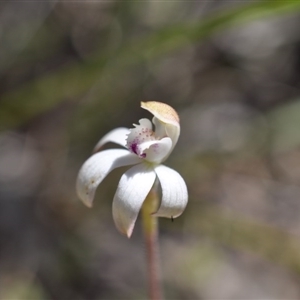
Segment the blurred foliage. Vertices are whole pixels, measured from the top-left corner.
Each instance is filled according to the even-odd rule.
[[[211,207],[209,208],[203,209],[201,216],[191,216],[194,221],[189,224],[189,231],[198,230],[224,244],[244,251],[251,251],[269,260],[283,265],[300,275],[300,261],[299,252],[300,242],[297,236],[288,234],[284,231],[266,224],[261,224],[257,222],[250,221],[229,213],[229,214],[217,208]]]
[[[223,30],[231,26],[239,26],[240,23],[247,22],[257,18],[263,18],[271,16],[275,14],[286,13],[300,8],[300,3],[297,1],[256,1],[246,6],[240,4],[240,7],[225,11],[218,12],[205,18],[199,22],[190,24],[177,24],[159,30],[145,38],[139,38],[124,44],[112,54],[106,53],[100,55],[95,55],[87,61],[64,66],[61,70],[46,75],[30,83],[26,83],[19,88],[2,95],[0,105],[0,128],[5,129],[19,125],[29,120],[33,117],[48,110],[62,102],[72,98],[77,99],[77,97],[88,91],[94,83],[102,78],[113,78],[113,81],[118,81],[118,74],[122,68],[132,66],[146,59],[152,59],[193,43],[198,42],[219,30]]]
[[[182,299],[299,298],[300,248],[299,198],[300,126],[299,14],[300,2],[268,0],[239,3],[228,1],[165,2],[148,1],[144,2],[66,3],[57,2],[26,4],[1,3],[0,19],[2,44],[0,70],[2,84],[0,88],[0,247],[0,298],[5,299],[141,299],[145,297],[145,273],[140,231],[137,224],[132,240],[128,241],[116,232],[111,218],[111,200],[123,169],[112,173],[98,189],[94,210],[87,210],[78,201],[73,188],[78,169],[99,137],[109,129],[134,123],[142,116],[138,103],[146,98],[167,102],[179,110],[182,126],[182,136],[168,164],[182,174],[189,186],[190,202],[185,213],[173,222],[161,220],[162,261],[167,298]]]

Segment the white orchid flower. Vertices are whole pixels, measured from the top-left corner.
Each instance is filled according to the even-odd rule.
[[[135,165],[122,175],[116,192],[113,201],[113,216],[117,229],[122,233],[130,237],[132,233],[138,214],[157,177],[162,190],[162,198],[158,210],[152,214],[159,217],[175,218],[182,214],[187,204],[188,198],[187,188],[185,182],[178,172],[161,164],[169,156],[177,142],[180,133],[179,116],[173,108],[166,104],[152,101],[149,102],[141,102],[141,107],[151,112],[154,116],[152,120],[155,126],[154,132],[151,121],[144,118],[139,121],[139,125],[134,125],[134,129],[121,128],[117,128],[109,132],[99,141],[94,150],[96,153],[106,142],[113,142],[127,148],[125,149],[113,149],[101,151],[94,154],[85,162],[79,172],[77,180],[77,192],[79,197],[88,207],[92,206],[93,201],[96,189],[109,172],[118,167],[130,165]]]

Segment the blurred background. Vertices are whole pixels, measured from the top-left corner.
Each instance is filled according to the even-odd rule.
[[[144,243],[139,219],[130,240],[118,233],[112,220],[111,205],[118,181],[126,168],[114,170],[98,188],[93,209],[86,208],[75,195],[75,183],[78,170],[103,134],[119,126],[129,127],[143,117],[151,116],[139,107],[140,101],[154,100],[168,103],[178,111],[181,118],[182,133],[177,146],[166,164],[175,169],[185,178],[189,191],[189,204],[184,214],[173,222],[160,218],[160,241],[164,288],[166,299],[300,299],[300,2],[296,1],[148,1],[1,1],[0,6],[0,294],[0,299],[73,299],[147,299],[146,269],[144,257]]]

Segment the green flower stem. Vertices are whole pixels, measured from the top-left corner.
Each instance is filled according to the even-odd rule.
[[[157,190],[157,184],[154,184],[153,188],[152,188],[143,204],[142,210],[143,228],[144,232],[147,255],[147,260],[149,288],[149,295],[151,300],[157,300],[162,299],[161,278],[159,259],[158,242],[158,221],[157,217],[152,216],[152,213],[156,211],[159,201]]]

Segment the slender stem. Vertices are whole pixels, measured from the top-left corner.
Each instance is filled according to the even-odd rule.
[[[157,217],[152,216],[152,214],[157,208],[159,202],[157,192],[157,186],[155,183],[143,204],[142,211],[143,226],[145,238],[147,257],[149,288],[149,295],[151,300],[158,300],[162,299],[161,278],[159,264],[158,238],[158,222]]]

